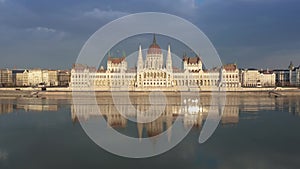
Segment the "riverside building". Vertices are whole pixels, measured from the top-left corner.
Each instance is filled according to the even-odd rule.
[[[171,45],[167,47],[166,63],[164,63],[164,58],[161,47],[158,44],[154,35],[153,42],[149,47],[145,59],[143,59],[142,48],[140,44],[138,51],[138,58],[136,64],[136,68],[128,68],[126,57],[116,58],[108,56],[107,66],[106,70],[102,67],[98,69],[79,64],[74,65],[71,71],[71,80],[70,87],[74,90],[88,90],[92,89],[98,91],[108,91],[115,90],[120,91],[124,90],[135,91],[149,91],[153,90],[174,91],[190,91],[213,90],[218,90],[219,87],[223,87],[227,90],[234,91],[241,87],[239,75],[239,71],[236,64],[229,64],[222,67],[209,70],[204,70],[201,58],[197,56],[192,57],[184,56],[182,60],[183,64],[183,69],[174,68],[172,62]]]

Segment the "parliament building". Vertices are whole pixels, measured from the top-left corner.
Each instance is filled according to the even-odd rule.
[[[139,46],[137,63],[136,64],[136,68],[129,68],[125,57],[114,57],[108,56],[107,65],[105,70],[103,66],[99,69],[93,68],[85,65],[77,64],[74,65],[71,71],[71,82],[70,87],[74,90],[80,90],[79,91],[92,89],[96,91],[151,91],[155,90],[168,91],[205,91],[218,90],[218,88],[223,87],[227,90],[231,90],[233,91],[241,87],[239,75],[239,70],[236,64],[230,64],[209,70],[204,70],[201,58],[199,56],[189,57],[185,55],[182,59],[183,64],[183,68],[181,69],[173,67],[172,62],[171,46],[168,44],[167,51],[167,55],[164,56],[161,48],[156,41],[155,34],[152,43],[147,50],[146,59],[143,58],[142,49],[141,45]],[[166,62],[164,65],[164,57],[166,57]]]

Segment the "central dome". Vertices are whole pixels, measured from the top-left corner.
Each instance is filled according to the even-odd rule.
[[[162,54],[162,51],[160,47],[156,42],[156,38],[154,34],[153,41],[154,42],[150,45],[147,53],[150,54]]]

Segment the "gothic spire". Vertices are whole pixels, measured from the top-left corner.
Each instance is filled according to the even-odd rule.
[[[153,44],[156,44],[156,36],[157,35],[153,34]]]
[[[138,59],[137,64],[137,68],[139,72],[142,68],[143,70],[143,61],[142,52],[141,45],[139,45]]]
[[[294,66],[291,60],[289,67],[290,70],[293,70],[294,68]]]
[[[172,71],[172,61],[171,54],[170,43],[168,46],[168,50],[167,57],[166,66],[168,71]]]

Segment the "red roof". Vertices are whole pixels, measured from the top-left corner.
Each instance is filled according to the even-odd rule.
[[[162,51],[160,47],[156,42],[155,34],[153,38],[153,43],[150,45],[147,53],[150,54],[162,54]]]
[[[223,68],[227,71],[235,71],[237,69],[237,65],[235,64],[226,64],[228,65],[224,65]]]
[[[151,44],[149,48],[147,53],[150,54],[162,54],[162,50],[161,50],[160,46],[155,43],[153,44]]]
[[[188,64],[199,64],[197,63],[201,60],[200,59],[198,56],[192,57],[188,57],[184,56],[183,61],[187,61]]]
[[[109,61],[110,61],[114,64],[120,64],[124,59],[125,61],[125,57],[117,58],[113,58],[109,57],[108,60]]]

